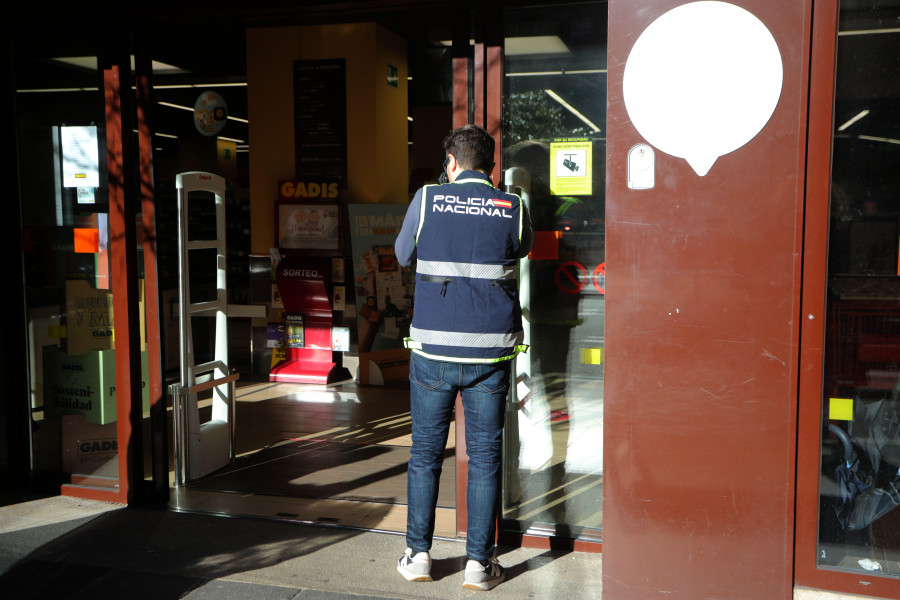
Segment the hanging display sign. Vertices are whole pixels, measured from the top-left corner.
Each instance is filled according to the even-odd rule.
[[[63,187],[70,188],[87,188],[84,192],[79,191],[79,201],[84,203],[93,202],[93,193],[86,190],[100,187],[99,174],[99,150],[97,130],[97,126],[63,126],[59,128],[62,154],[62,165]]]
[[[217,93],[212,91],[205,91],[197,99],[194,106],[194,121],[197,129],[203,136],[214,136],[219,134],[224,128],[226,124],[228,115],[228,111],[226,103],[223,97]]]

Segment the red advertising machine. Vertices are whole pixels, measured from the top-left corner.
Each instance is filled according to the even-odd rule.
[[[336,198],[324,201],[322,197],[303,199],[285,199],[284,189],[286,185],[305,185],[298,182],[282,182],[282,198],[276,205],[276,239],[281,258],[275,270],[277,290],[284,308],[283,331],[283,359],[272,367],[269,377],[270,381],[306,383],[329,383],[351,378],[350,374],[342,365],[341,353],[334,350],[333,341],[333,272],[335,264],[341,264],[343,231],[342,208]],[[321,184],[320,188],[328,192],[327,184]]]

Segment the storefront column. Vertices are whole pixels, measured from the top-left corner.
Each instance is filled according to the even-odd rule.
[[[789,599],[792,594],[796,424],[801,277],[802,217],[806,153],[806,123],[812,2],[685,3],[667,0],[639,10],[625,2],[610,2],[607,186],[606,348],[604,442],[603,593],[610,598],[639,600],[665,593],[667,598]],[[775,40],[781,72],[780,90],[772,114],[735,149],[722,152],[707,171],[686,161],[689,154],[659,140],[686,121],[671,117],[656,128],[639,128],[639,106],[628,102],[624,87],[633,48],[660,16],[689,6],[742,12],[734,21],[753,24],[762,41]],[[710,29],[708,48],[679,62],[680,80],[707,81],[726,87],[724,105],[701,105],[716,94],[690,96],[698,86],[669,87],[648,106],[661,110],[683,105],[692,134],[678,139],[708,135],[711,151],[717,130],[703,120],[743,103],[755,92],[740,83],[753,74],[746,66],[732,65],[747,77],[727,79],[728,65],[718,74],[700,59],[728,49],[733,35]],[[632,147],[649,143],[655,147],[653,185],[630,183],[627,160]],[[703,41],[683,28],[704,21],[695,17],[680,22],[675,36],[656,46],[657,58]],[[709,18],[718,29],[723,19]]]

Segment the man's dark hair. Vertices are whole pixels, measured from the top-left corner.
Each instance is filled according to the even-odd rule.
[[[476,125],[469,124],[458,128],[450,133],[443,142],[443,147],[446,154],[452,154],[464,169],[481,171],[488,173],[492,170],[494,163],[494,157],[495,141],[485,129]]]

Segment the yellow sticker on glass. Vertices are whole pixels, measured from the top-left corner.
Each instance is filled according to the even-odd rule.
[[[829,398],[829,420],[836,420],[853,421],[853,399],[849,398]]]
[[[581,362],[584,364],[595,364],[597,365],[602,364],[603,358],[603,348],[582,348],[580,352],[581,356]]]

